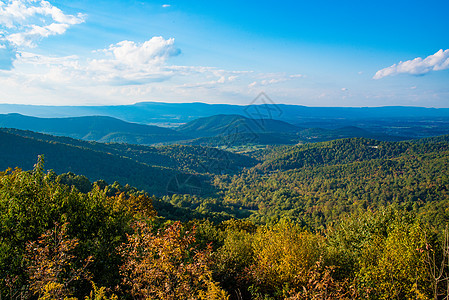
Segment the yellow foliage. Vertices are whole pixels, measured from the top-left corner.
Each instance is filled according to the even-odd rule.
[[[260,281],[263,285],[277,288],[278,290],[286,287],[291,288],[297,286],[304,285],[308,280],[307,274],[324,253],[324,237],[303,230],[297,225],[287,221],[282,221],[272,227],[262,227],[255,235],[253,245],[255,260],[253,268],[253,275],[256,281]]]
[[[205,291],[201,290],[199,293],[199,299],[204,300],[227,300],[230,298],[229,297],[225,291],[214,282],[213,281],[209,281],[207,285],[207,290]]]
[[[107,297],[106,292],[107,292],[105,287],[102,287],[98,288],[92,281],[92,285],[93,289],[90,293],[88,297],[87,295],[84,300],[118,300],[118,297],[114,294],[113,294],[109,297]]]
[[[422,292],[419,291],[418,286],[422,287],[426,279],[426,272],[423,253],[417,250],[422,246],[424,239],[422,229],[415,225],[411,226],[407,226],[402,224],[394,224],[390,230],[386,239],[379,237],[373,238],[370,244],[366,245],[365,249],[362,255],[361,266],[358,277],[362,287],[368,292],[379,299],[413,299],[424,297]]]

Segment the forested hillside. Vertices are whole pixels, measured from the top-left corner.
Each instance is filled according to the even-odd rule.
[[[198,119],[170,128],[126,122],[115,118],[103,116],[91,116],[60,118],[39,118],[15,114],[0,115],[0,127],[27,130],[53,135],[103,143],[121,143],[141,145],[181,144],[228,148],[251,145],[276,145],[304,143],[326,141],[343,138],[362,137],[385,141],[396,141],[409,139],[408,136],[395,136],[379,132],[374,133],[354,126],[349,126],[327,129],[318,127],[308,128],[299,127],[283,121],[269,118],[265,119],[257,119],[240,115],[226,115],[222,114]]]
[[[103,179],[110,183],[117,181],[123,184],[129,184],[145,190],[152,194],[160,194],[165,193],[166,189],[167,178],[175,176],[178,172],[171,169],[150,166],[127,158],[99,151],[92,150],[55,142],[51,143],[41,141],[10,134],[4,132],[0,132],[0,141],[4,147],[2,147],[0,159],[0,166],[3,170],[9,167],[18,167],[28,170],[32,168],[38,155],[45,155],[47,162],[46,168],[53,170],[58,173],[71,172],[84,175],[94,181]]]
[[[122,157],[126,157],[148,165],[174,169],[181,171],[200,173],[235,173],[246,167],[252,167],[258,162],[251,158],[230,152],[208,147],[189,146],[177,145],[159,146],[155,147],[120,143],[106,143],[90,142],[64,137],[60,137],[37,133],[36,132],[2,128],[0,132],[3,132],[51,144],[63,144],[76,147],[114,155]]]
[[[445,151],[449,150],[449,144],[444,141],[443,137],[426,140],[413,142],[382,142],[374,140],[361,138],[335,140],[328,142],[299,145],[294,147],[286,148],[286,150],[277,152],[270,158],[264,161],[258,168],[265,170],[285,170],[324,165],[344,164],[359,161],[363,161],[375,159],[387,159],[397,157],[406,153],[410,153],[423,154],[438,151]]]
[[[435,217],[446,216],[445,201],[420,213],[413,207],[384,206],[381,202],[375,207],[342,215],[334,222],[328,222],[325,230],[311,226],[307,229],[303,224],[285,217],[266,224],[234,219],[213,223],[207,220],[199,220],[182,223],[158,217],[151,203],[159,200],[131,189],[116,189],[115,195],[110,195],[108,187],[99,182],[93,184],[90,191],[81,192],[61,181],[65,179],[51,172],[44,173],[44,161],[40,158],[32,171],[10,170],[0,173],[0,294],[2,298],[51,299],[202,299],[348,299],[438,299],[446,294],[447,279],[440,279],[433,272],[441,272],[445,278],[449,271],[445,263],[448,235],[443,229],[447,220],[435,223]],[[428,188],[444,193],[447,184],[441,185],[427,182]]]
[[[196,146],[171,146],[151,147],[135,145],[117,144],[108,144],[89,142],[63,137],[58,137],[26,131],[11,129],[0,129],[0,141],[4,146],[0,152],[0,168],[19,167],[26,170],[32,168],[37,156],[43,154],[46,158],[47,163],[46,167],[60,173],[71,172],[84,175],[92,181],[103,179],[110,183],[117,181],[123,185],[130,184],[151,194],[162,195],[167,193],[167,188],[171,180],[179,174],[206,174],[236,173],[246,167],[253,167],[257,162],[253,159],[240,155],[216,149]],[[196,176],[200,181],[203,192],[207,191],[210,185],[206,177]]]
[[[397,141],[407,139],[403,137],[393,136],[381,133],[373,133],[363,129],[353,126],[348,126],[340,128],[327,129],[314,127],[315,128],[302,128],[279,120],[269,119],[258,119],[250,118],[239,115],[216,115],[211,117],[201,118],[180,126],[176,130],[188,136],[197,137],[192,140],[181,141],[180,143],[198,145],[206,145],[214,147],[222,147],[231,148],[237,146],[252,144],[259,145],[274,145],[293,144],[314,142],[327,141],[336,139],[357,137],[368,138],[385,141]]]
[[[104,144],[11,129],[1,129],[0,136],[3,145],[0,162],[4,169],[20,166],[29,171],[8,169],[0,174],[0,295],[5,298],[54,299],[69,297],[84,299],[290,299],[441,299],[446,297],[449,272],[446,253],[449,237],[445,230],[449,221],[449,144],[447,136],[404,142],[385,142],[363,138],[344,139],[318,143],[260,147],[240,154],[209,147],[176,145],[153,147],[123,144]],[[439,279],[434,270],[443,274]]]
[[[181,126],[176,130],[185,134],[196,137],[207,137],[221,135],[228,135],[234,133],[256,133],[277,132],[290,133],[298,132],[301,128],[282,121],[270,119],[258,119],[248,118],[241,115],[217,115],[209,117],[197,119]]]

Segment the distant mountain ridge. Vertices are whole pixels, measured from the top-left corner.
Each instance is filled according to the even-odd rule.
[[[380,133],[373,133],[363,129],[354,126],[350,126],[334,129],[312,128],[303,128],[290,124],[286,122],[272,119],[252,119],[239,115],[227,115],[222,114],[214,116],[196,119],[181,126],[175,130],[189,136],[195,137],[195,139],[183,141],[179,143],[194,145],[206,145],[212,147],[225,147],[242,146],[246,144],[269,145],[292,144],[310,142],[318,142],[344,138],[351,138],[356,137],[369,138],[386,141],[395,141],[404,140],[404,137],[398,137]]]
[[[246,116],[254,119],[265,118],[281,120],[294,123],[295,120],[316,118],[318,119],[329,118],[352,119],[381,118],[406,118],[449,117],[449,108],[433,108],[401,106],[367,107],[311,107],[299,105],[263,103],[258,103],[247,105],[215,104],[210,104],[198,102],[184,103],[144,102],[140,102],[130,105],[94,106],[53,106],[31,105],[0,104],[0,114],[17,113],[40,117],[70,117],[98,115],[115,117],[130,122],[135,122],[147,124],[161,122],[184,123],[198,118],[221,114],[237,114]],[[250,108],[253,107],[258,107],[257,112]]]
[[[209,104],[196,102],[187,103],[140,102],[131,105],[93,106],[48,106],[0,104],[0,113],[18,113],[31,116],[48,118],[63,117],[98,116],[110,116],[128,122],[152,125],[164,125],[164,127],[176,127],[197,119],[221,114],[245,116],[250,119],[272,119],[287,122],[295,126],[306,128],[313,128],[336,129],[348,126],[355,126],[372,132],[398,136],[405,138],[411,137],[418,138],[449,134],[449,108],[433,108],[396,106],[374,107],[310,107],[298,105],[265,103],[259,102],[247,105]]]
[[[362,137],[380,140],[403,140],[406,138],[396,137],[381,133],[375,133],[353,126],[334,129],[312,128],[302,128],[283,121],[272,119],[253,119],[240,115],[227,115],[223,114],[197,119],[175,128],[167,128],[126,122],[115,118],[102,116],[95,116],[60,118],[39,118],[14,114],[0,115],[0,127],[28,130],[56,136],[62,136],[89,141],[94,141],[102,143],[119,143],[141,145],[170,144],[200,145],[202,146],[231,148],[235,146],[256,145],[269,145],[292,144],[308,142],[317,142],[341,138]]]

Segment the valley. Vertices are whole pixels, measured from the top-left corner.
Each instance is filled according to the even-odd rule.
[[[145,246],[148,251],[154,243],[169,243],[158,251],[182,248],[183,238],[189,238],[188,249],[199,255],[214,254],[203,268],[209,283],[217,287],[217,292],[233,299],[252,299],[260,296],[285,299],[277,295],[281,290],[291,295],[302,292],[289,288],[289,284],[311,288],[318,294],[324,278],[313,283],[304,281],[311,276],[332,276],[333,284],[326,286],[342,299],[350,294],[357,298],[373,293],[377,296],[391,293],[378,287],[384,279],[375,279],[363,266],[370,266],[372,272],[384,272],[384,268],[405,274],[401,282],[406,289],[397,295],[409,295],[406,290],[415,283],[415,270],[427,271],[423,254],[430,250],[403,252],[419,263],[411,269],[381,265],[385,256],[396,247],[422,247],[426,243],[437,249],[443,231],[449,219],[449,169],[449,135],[437,135],[438,131],[420,131],[405,137],[406,130],[395,131],[396,135],[362,129],[353,125],[337,128],[326,128],[326,123],[318,123],[319,127],[302,127],[277,119],[252,119],[242,115],[217,115],[201,118],[170,128],[126,122],[112,117],[94,116],[89,117],[47,118],[29,117],[17,114],[0,115],[1,167],[0,187],[3,236],[9,238],[0,244],[0,249],[22,249],[0,256],[0,268],[25,277],[19,261],[24,257],[30,260],[32,266],[38,262],[29,257],[23,245],[33,240],[46,243],[35,236],[36,232],[71,236],[81,241],[78,257],[88,259],[85,253],[93,253],[100,262],[89,265],[88,269],[94,280],[106,288],[116,283],[122,286],[117,292],[108,291],[110,295],[127,295],[126,286],[119,283],[123,275],[119,248],[137,246],[125,243],[127,234],[154,241]],[[278,264],[277,255],[294,259],[274,273],[270,266]],[[30,228],[19,225],[20,235],[12,238],[10,224],[21,222],[34,225]],[[379,241],[384,243],[373,264],[365,249],[377,249]],[[418,288],[429,295],[428,280],[422,277]],[[303,271],[291,277],[284,277],[292,266]],[[105,246],[95,246],[92,235],[105,242]],[[177,226],[186,232],[175,236],[170,235]],[[90,289],[79,286],[75,294],[84,294]],[[167,262],[156,261],[151,264],[161,264],[156,268],[165,268]],[[310,266],[298,264],[304,255],[309,255],[305,261]],[[375,281],[347,285],[365,278]],[[57,226],[63,221],[70,233]],[[30,207],[39,214],[27,216]],[[370,126],[374,128],[382,122],[376,119]],[[128,263],[135,265],[141,258],[135,258]],[[91,222],[103,222],[93,227],[87,227]],[[325,265],[324,269],[313,267],[315,263]],[[407,123],[420,126],[414,118]],[[6,262],[13,262],[14,267],[6,267]],[[232,296],[239,290],[242,296]],[[328,271],[337,266],[339,271]]]

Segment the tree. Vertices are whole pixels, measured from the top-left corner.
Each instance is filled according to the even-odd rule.
[[[75,261],[78,260],[74,254],[74,250],[79,244],[77,239],[72,239],[67,236],[67,223],[60,226],[56,223],[54,228],[42,234],[37,242],[29,242],[27,245],[25,259],[28,263],[27,271],[30,282],[30,290],[33,295],[37,295],[39,299],[45,300],[48,299],[77,299],[73,297],[76,282],[90,280],[90,276],[86,269],[92,259],[90,255],[80,267],[76,267]]]
[[[228,299],[227,294],[212,279],[212,273],[209,267],[211,256],[211,248],[204,251],[197,251],[192,246],[195,240],[194,232],[184,232],[180,222],[171,223],[164,229],[159,230],[156,234],[152,232],[152,228],[146,223],[138,220],[134,225],[134,233],[128,236],[128,241],[119,248],[124,261],[121,267],[121,274],[123,278],[123,285],[128,288],[123,292],[131,294],[135,299],[204,299]]]

